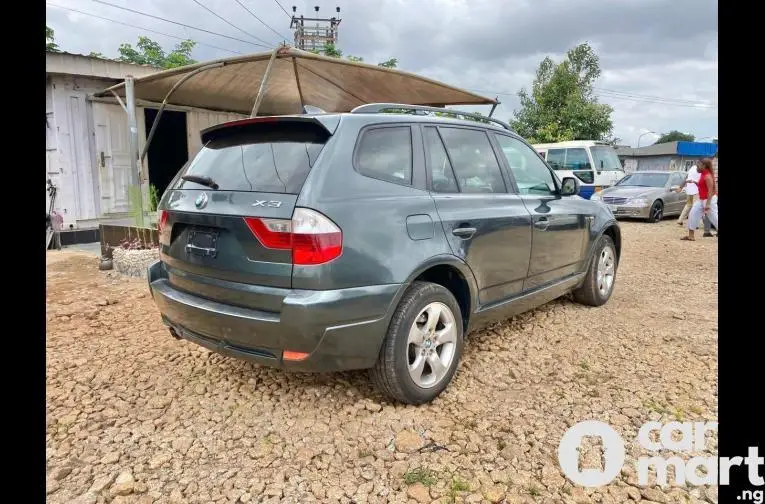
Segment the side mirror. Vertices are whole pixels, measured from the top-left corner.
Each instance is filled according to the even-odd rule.
[[[580,186],[579,181],[573,177],[564,177],[561,184],[560,195],[563,196],[571,196],[579,194]]]
[[[674,185],[670,187],[670,191],[675,192],[679,189],[680,186],[678,185]]]

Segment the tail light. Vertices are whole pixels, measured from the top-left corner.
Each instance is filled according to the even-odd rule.
[[[316,265],[326,263],[340,256],[342,252],[342,230],[325,216],[313,210],[302,208],[296,208],[291,220],[258,218],[252,217],[244,218],[247,225],[263,246],[272,249],[291,250],[293,263],[297,265]]]
[[[158,231],[160,235],[161,235],[165,227],[168,217],[168,212],[165,210],[161,210],[159,215],[158,226]]]

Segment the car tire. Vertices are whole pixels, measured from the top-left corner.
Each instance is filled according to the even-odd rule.
[[[463,349],[463,325],[461,312],[458,303],[450,291],[438,284],[416,281],[408,288],[393,315],[376,364],[369,372],[371,381],[382,393],[399,402],[416,405],[432,401],[447,387],[456,372]],[[435,327],[431,327],[431,321],[435,321]],[[431,366],[431,362],[438,365]]]
[[[649,223],[655,223],[660,221],[663,217],[663,203],[660,201],[655,201],[651,207],[649,211],[649,215],[648,220]]]
[[[578,303],[594,307],[601,306],[608,301],[613,291],[618,264],[615,246],[610,236],[602,235],[596,244],[582,285],[573,291],[574,300]],[[607,279],[610,274],[610,281]]]

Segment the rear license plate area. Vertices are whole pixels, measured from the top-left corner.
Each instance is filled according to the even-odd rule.
[[[192,229],[188,231],[188,235],[186,247],[187,254],[191,255],[214,258],[217,254],[218,240],[219,236],[217,232]]]

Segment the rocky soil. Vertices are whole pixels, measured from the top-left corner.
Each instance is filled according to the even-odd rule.
[[[119,273],[130,276],[143,278],[147,278],[147,269],[149,265],[159,259],[159,248],[140,250],[135,250],[116,248],[112,251],[113,263],[113,269]]]
[[[416,407],[391,404],[373,390],[362,372],[323,375],[289,374],[213,354],[192,344],[172,340],[151,300],[145,280],[98,271],[98,258],[70,251],[47,253],[47,491],[49,503],[98,503],[397,502],[619,503],[632,501],[667,503],[717,502],[715,487],[640,487],[629,464],[613,484],[592,491],[577,487],[564,478],[557,462],[557,446],[566,429],[580,420],[597,419],[611,424],[625,438],[629,460],[643,453],[636,441],[637,428],[647,420],[714,421],[717,415],[717,238],[681,243],[682,230],[672,220],[659,224],[623,223],[623,257],[614,294],[607,306],[593,310],[562,299],[469,337],[461,368],[447,391],[432,404]],[[706,454],[716,452],[716,438],[712,435]]]

